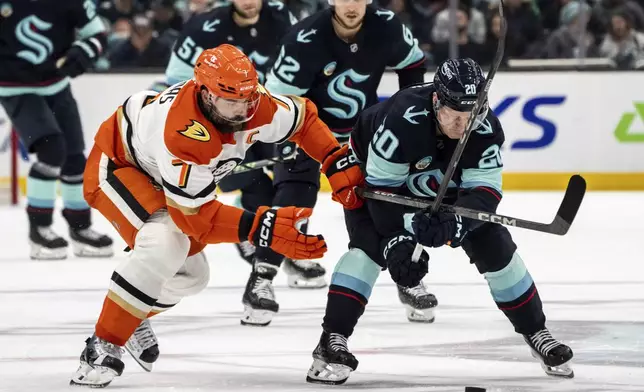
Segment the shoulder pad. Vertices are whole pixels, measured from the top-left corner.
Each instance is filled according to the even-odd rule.
[[[165,123],[164,136],[165,146],[171,154],[184,161],[202,165],[206,165],[222,152],[222,142],[219,134],[198,109],[198,105],[195,101],[195,84],[189,81],[182,89],[173,102]]]

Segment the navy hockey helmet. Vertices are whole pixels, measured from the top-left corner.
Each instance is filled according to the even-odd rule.
[[[442,106],[446,106],[457,111],[464,112],[472,111],[480,91],[484,88],[486,79],[479,64],[469,58],[462,59],[449,59],[445,61],[438,67],[434,77],[433,83],[436,90],[438,101],[438,109]],[[488,102],[487,96],[480,114],[477,117],[477,121],[481,122],[485,119],[488,109]]]

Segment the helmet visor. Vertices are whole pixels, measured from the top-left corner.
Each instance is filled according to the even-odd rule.
[[[231,124],[240,124],[251,120],[256,113],[258,109],[261,96],[257,91],[245,99],[227,98],[217,96],[211,93],[209,96],[210,105],[213,115]]]

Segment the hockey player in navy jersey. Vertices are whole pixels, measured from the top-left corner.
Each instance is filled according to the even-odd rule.
[[[429,255],[425,250],[417,262],[411,260],[417,243],[432,248],[448,245],[454,248],[461,247],[487,281],[493,300],[524,340],[549,376],[573,377],[573,372],[567,364],[574,356],[570,348],[552,337],[545,325],[546,320],[538,291],[507,229],[501,225],[472,220],[449,213],[440,212],[430,216],[404,206],[368,199],[360,209],[345,210],[345,219],[350,239],[349,250],[340,258],[331,281],[321,337],[313,353],[314,360],[306,380],[315,383],[342,384],[358,366],[358,361],[349,350],[347,342],[365,309],[375,282],[382,269],[386,268],[394,281],[403,286],[414,287],[428,272]],[[368,187],[405,195],[430,199],[435,197],[452,155],[464,131],[478,94],[485,84],[485,78],[479,65],[470,59],[447,60],[438,69],[433,82],[403,89],[386,101],[363,111],[351,135],[351,145],[358,161],[362,165]],[[502,170],[501,147],[504,141],[502,125],[486,103],[474,122],[475,126],[449,185],[444,203],[495,213],[502,196]]]
[[[204,49],[213,48],[225,43],[236,46],[246,54],[256,67],[261,83],[265,83],[265,75],[277,57],[279,41],[296,21],[283,2],[263,0],[233,0],[229,5],[214,8],[206,12],[196,15],[185,24],[173,48],[165,74],[167,86],[192,78],[193,70],[195,61]]]
[[[330,0],[330,8],[316,13],[296,24],[282,40],[278,57],[267,77],[266,89],[275,93],[299,95],[310,99],[317,105],[320,117],[332,130],[340,143],[346,143],[349,133],[362,110],[378,102],[377,89],[386,68],[397,71],[400,88],[424,81],[425,58],[410,30],[390,11],[370,6],[371,0]],[[314,207],[319,189],[319,165],[302,151],[295,151],[291,144],[282,144],[280,150],[285,162],[274,167],[274,180],[275,194],[272,204],[276,206],[291,205]],[[434,318],[432,309],[437,305],[436,298],[420,283],[414,288],[399,287],[400,300],[409,308],[408,316],[411,321],[431,322]],[[249,281],[265,282],[268,287],[284,258],[270,251],[259,250],[255,255],[256,264],[262,272],[254,271]],[[272,317],[265,310],[277,310],[278,306],[271,291],[258,291],[263,301],[245,301],[247,314],[252,315],[255,310],[267,317]],[[324,269],[309,261],[286,261],[297,268],[308,263],[307,272],[314,278],[314,271],[319,271],[318,287],[327,284],[323,281]]]
[[[0,101],[25,147],[36,156],[36,162],[31,166],[27,179],[27,212],[29,223],[30,255],[32,259],[62,259],[67,257],[68,241],[52,230],[53,214],[59,180],[63,204],[62,214],[69,226],[69,233],[74,255],[86,257],[104,257],[113,255],[112,240],[107,236],[92,230],[90,209],[83,196],[83,172],[85,167],[84,140],[78,108],[70,87],[70,79],[80,75],[93,65],[103,51],[106,41],[104,26],[97,16],[94,2],[90,0],[41,0],[37,1],[3,0],[0,6]]]

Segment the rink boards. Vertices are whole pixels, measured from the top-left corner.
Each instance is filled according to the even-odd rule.
[[[587,178],[590,190],[644,190],[644,100],[637,86],[644,86],[644,74],[639,72],[535,72],[529,73],[511,72],[499,73],[490,91],[491,107],[501,120],[507,138],[502,153],[505,168],[504,190],[540,190],[563,189],[571,173],[582,173]],[[73,91],[79,105],[87,143],[89,146],[98,127],[131,93],[147,88],[155,81],[162,79],[161,74],[93,74],[82,76],[73,81]],[[2,147],[10,125],[0,123],[0,182],[8,180],[9,170]],[[398,83],[396,73],[388,73],[383,77],[378,94],[383,99],[397,91]],[[29,166],[21,163],[20,174],[24,177]],[[428,73],[425,79],[430,82],[434,74]],[[323,180],[323,189],[328,191],[328,184]]]

